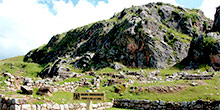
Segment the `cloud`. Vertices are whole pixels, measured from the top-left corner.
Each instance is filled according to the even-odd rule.
[[[202,4],[199,9],[201,9],[204,13],[206,17],[207,15],[207,17],[212,19],[213,21],[214,19],[214,15],[216,11],[216,6],[217,8],[220,4],[220,0],[204,0]]]
[[[170,3],[178,6],[174,0],[108,0],[108,2],[100,1],[95,5],[87,0],[79,0],[75,6],[72,2],[66,2],[62,0],[53,0],[53,8],[56,12],[56,14],[51,13],[51,9],[50,9],[44,4],[40,3],[36,0],[3,0],[0,4],[0,31],[1,29],[0,36],[0,59],[19,55],[23,55],[27,53],[30,49],[36,48],[48,42],[50,38],[54,35],[62,33],[74,28],[88,24],[94,22],[101,20],[110,18],[114,13],[122,11],[125,8],[131,7],[133,5],[139,5],[146,4],[150,2],[156,2],[160,1]]]

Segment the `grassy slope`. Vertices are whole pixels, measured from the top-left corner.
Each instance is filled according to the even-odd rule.
[[[209,85],[203,85],[194,87],[190,86],[187,88],[179,92],[162,94],[156,93],[149,93],[143,92],[138,94],[129,92],[129,86],[126,90],[122,95],[112,92],[113,90],[113,86],[105,87],[101,87],[104,83],[102,82],[99,92],[101,92],[105,91],[106,95],[106,101],[112,101],[110,100],[114,98],[116,99],[120,98],[133,99],[141,99],[154,100],[175,101],[181,102],[182,101],[188,101],[201,99],[206,100],[220,100],[220,96],[216,94],[220,92],[219,89],[215,89],[215,87],[220,88],[219,81],[220,81],[218,73],[214,78],[213,80],[208,80],[204,81]],[[22,61],[23,57],[24,56],[20,56],[18,57],[10,58],[5,60],[1,60],[0,63],[0,73],[5,72],[9,72],[15,75],[30,76],[28,77],[36,78],[37,73],[41,71],[42,69],[43,68],[39,65],[34,63],[27,63]],[[35,94],[37,90],[35,87],[33,97],[37,97],[41,98],[41,100],[34,102],[29,102],[34,104],[39,103],[44,103],[42,102],[46,100],[48,101],[52,100],[53,102],[60,103],[69,103],[80,102],[78,101],[74,101],[72,100],[73,94],[69,92],[59,92],[53,93],[53,97],[47,97],[47,96],[44,98]],[[158,85],[161,86],[174,85],[178,84],[191,83],[191,81],[187,81],[179,80],[178,81],[168,82],[163,82],[165,83],[160,82],[154,83],[139,84],[138,82],[135,82],[134,86],[140,86],[145,87]],[[160,70],[162,76],[165,77],[165,74],[171,74],[176,72],[180,72],[182,70],[174,69],[167,69],[163,70]],[[113,69],[109,68],[106,68],[95,72],[99,73],[98,74],[106,72],[112,72],[116,73],[118,72]],[[78,78],[71,78],[60,82],[55,82],[61,84],[65,82],[73,82],[81,80]],[[75,91],[78,92],[84,92],[88,90],[90,88],[84,87],[80,87]],[[19,93],[9,92],[0,92],[0,94],[6,94],[10,96],[15,94],[20,95]],[[126,70],[134,71],[138,71],[140,69],[132,69],[126,68]],[[146,72],[147,70],[146,74],[154,70],[152,69],[144,69]],[[94,77],[92,76],[85,75],[82,77],[85,77],[91,79]],[[103,80],[107,82],[108,77],[104,77]],[[11,65],[14,65],[14,69],[11,68]],[[1,81],[4,81],[5,78],[1,78]],[[201,71],[205,69],[203,68],[202,67]],[[188,71],[191,72],[196,72],[194,71]],[[1,89],[2,87],[4,85],[1,85]],[[115,86],[119,86],[121,85],[117,85]],[[93,102],[96,103],[98,102]]]
[[[27,76],[32,78],[37,76],[37,74],[44,68],[42,67],[38,64],[34,63],[29,63],[23,62],[23,60],[24,56],[18,56],[16,57],[10,58],[2,60],[0,60],[0,73],[7,72],[8,72],[15,75]]]

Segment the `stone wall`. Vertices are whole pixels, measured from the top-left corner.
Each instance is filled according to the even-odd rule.
[[[214,74],[210,74],[212,75],[185,75],[184,78],[186,80],[209,80],[213,79]]]
[[[150,109],[156,110],[154,109],[167,110],[195,110],[193,109],[199,110],[197,109],[204,110],[219,110],[220,108],[220,101],[204,101],[200,100],[189,102],[186,101],[182,102],[167,102],[160,100],[153,101],[149,100],[139,100],[121,99],[117,99],[115,100],[114,101],[114,107],[123,108],[135,109],[146,110]]]
[[[23,98],[11,98],[5,97],[2,95],[0,95],[0,110],[86,110],[86,104],[84,103],[65,104],[48,103],[42,104],[32,105],[34,104],[27,104],[27,99]],[[113,103],[109,102],[104,102],[106,103],[102,103],[94,104],[92,105],[94,110],[102,110],[106,108],[111,108],[113,105]]]

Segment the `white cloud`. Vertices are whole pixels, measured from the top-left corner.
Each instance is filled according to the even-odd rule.
[[[133,5],[137,5],[146,4],[150,2],[156,2],[160,1],[170,3],[176,5],[178,4],[173,0],[108,0],[108,3],[102,2],[101,1],[95,6],[91,3],[86,0],[80,0],[77,5],[74,6],[71,2],[66,3],[62,0],[58,1],[54,1],[54,9],[58,12],[54,16],[49,10],[47,6],[42,4],[37,3],[37,0],[4,0],[0,5],[0,31],[1,29],[0,36],[0,59],[13,56],[26,54],[30,49],[36,48],[48,42],[51,37],[56,34],[59,34],[68,30],[94,22],[101,20],[110,18],[114,13],[119,12],[125,8],[127,8]]]
[[[206,16],[212,19],[213,21],[214,19],[214,15],[216,11],[216,6],[217,8],[220,4],[220,0],[204,0],[202,4],[199,9],[200,9],[204,12],[205,16]]]

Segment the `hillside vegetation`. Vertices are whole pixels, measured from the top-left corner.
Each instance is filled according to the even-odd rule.
[[[196,70],[184,71],[176,68],[162,69],[159,70],[159,75],[156,77],[161,77],[163,80],[153,80],[150,82],[143,82],[139,80],[138,76],[130,77],[123,79],[114,78],[110,76],[102,76],[102,80],[100,84],[100,88],[96,92],[106,92],[106,101],[110,101],[113,99],[121,99],[119,98],[128,99],[143,99],[154,100],[175,101],[179,102],[184,101],[191,101],[200,99],[205,100],[219,100],[219,92],[220,92],[218,88],[220,88],[219,84],[219,72],[215,72],[215,76],[214,76],[213,80],[195,81],[197,80],[183,80],[165,81],[166,77],[175,73],[179,73],[184,72],[191,74],[200,74],[200,72],[207,70],[207,65]],[[20,57],[16,57],[3,60],[0,61],[1,72],[9,72],[13,74],[11,75],[18,76],[22,76],[26,77],[26,76],[30,77],[36,81],[40,79],[35,76],[43,69],[40,65],[33,63],[27,63],[22,61],[23,56],[18,56]],[[34,87],[34,94],[33,92],[34,99],[39,99],[38,101],[30,100],[30,102],[28,103],[39,104],[46,102],[65,103],[74,103],[79,102],[72,99],[73,95],[72,92],[60,91],[53,93],[51,97],[47,96],[45,97],[37,95],[36,94],[38,87]],[[105,68],[94,72],[97,76],[89,75],[86,73],[79,73],[83,76],[76,78],[68,78],[60,81],[52,82],[53,85],[60,84],[58,85],[68,84],[71,82],[75,83],[83,78],[87,78],[90,83],[93,79],[100,75],[104,73],[110,73],[115,74],[120,76],[119,71],[109,68]],[[188,85],[174,92],[160,92],[159,90],[149,91],[144,91],[140,88],[147,87],[168,87],[166,86],[174,87],[181,85]],[[9,96],[13,96],[22,97],[22,95],[18,87],[16,92],[9,91],[7,92],[6,86],[4,83],[1,86],[1,88],[6,90],[6,91],[0,91],[0,94],[4,94]],[[155,69],[138,69],[124,68],[125,71],[129,71],[136,72],[145,71],[142,73],[143,77],[149,77],[149,74],[152,74]],[[83,86],[77,88],[74,92],[85,92],[93,88],[93,86],[87,87],[89,86]],[[121,82],[107,86],[102,86],[110,79],[122,81]],[[122,84],[125,84],[129,82],[130,79],[134,82],[132,84],[128,84],[123,90],[121,90]],[[1,76],[1,82],[8,78]],[[115,92],[115,88],[119,88],[119,92]],[[134,87],[139,88],[134,91],[132,88]],[[15,67],[11,68],[11,63]],[[193,83],[199,84],[194,86]],[[213,72],[207,73],[212,74]]]
[[[20,56],[2,60],[0,62],[0,94],[4,94],[9,97],[23,97],[28,98],[28,103],[32,104],[53,103],[65,104],[70,103],[86,102],[84,101],[73,100],[73,92],[104,92],[106,95],[106,102],[110,102],[114,99],[138,99],[172,101],[177,102],[199,100],[220,100],[220,84],[219,86],[220,76],[219,72],[220,66],[220,35],[218,31],[220,19],[218,7],[213,26],[213,21],[205,17],[201,10],[184,8],[158,2],[159,3],[151,3],[140,6],[135,6],[125,9],[121,12],[116,14],[109,19],[100,21],[90,24],[53,36],[48,43],[30,51],[24,56]],[[25,90],[21,90],[22,87],[27,87],[30,91],[30,95],[24,94]],[[48,91],[45,93],[41,91],[44,86]]]
[[[205,34],[207,30],[210,30],[212,26],[212,21],[204,16],[201,10],[193,10],[162,3],[150,3],[150,4],[139,6],[135,6],[125,9],[121,12],[116,14],[108,20],[103,20],[74,29],[64,33],[53,36],[47,44],[31,51],[23,57],[25,62],[34,62],[40,64],[51,64],[45,67],[45,71],[42,71],[42,76],[47,76],[52,77],[55,73],[48,72],[49,68],[58,68],[62,65],[65,66],[73,67],[87,71],[93,69],[99,69],[113,66],[115,62],[119,62],[128,67],[135,68],[169,68],[179,63],[187,57],[190,48],[190,44],[193,39],[201,34]],[[56,73],[56,69],[52,71]]]

